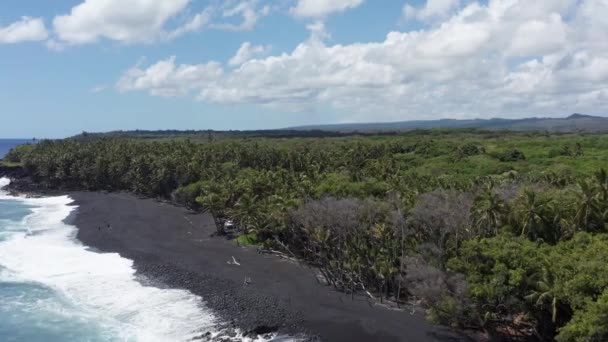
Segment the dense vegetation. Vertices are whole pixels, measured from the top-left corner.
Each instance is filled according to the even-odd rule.
[[[382,301],[414,302],[425,307],[432,320],[457,327],[484,330],[487,334],[565,341],[608,341],[608,175],[602,168],[608,166],[608,136],[493,133],[466,131],[426,131],[394,136],[303,139],[215,139],[146,141],[134,139],[99,139],[47,141],[23,150],[17,158],[33,178],[52,187],[98,190],[127,190],[149,196],[168,198],[197,210],[205,210],[213,214],[220,234],[226,220],[234,220],[242,241],[259,243],[261,248],[279,250],[316,266],[328,284],[347,292],[366,292]]]
[[[30,144],[24,144],[11,149],[3,159],[0,159],[0,168],[7,170],[12,169],[21,168],[21,160],[25,154],[27,154],[34,147]]]
[[[357,135],[361,136],[382,135],[390,136],[399,134],[397,130],[389,130],[374,133],[370,132],[366,133],[353,131],[347,132],[329,131],[317,129],[305,130],[295,130],[286,129],[282,130],[265,130],[243,131],[225,131],[203,130],[172,130],[150,131],[146,130],[124,131],[115,131],[100,133],[83,132],[70,138],[71,140],[87,141],[105,138],[132,138],[150,140],[173,139],[216,140],[236,138],[273,138],[277,139],[286,138],[316,138],[345,137]]]

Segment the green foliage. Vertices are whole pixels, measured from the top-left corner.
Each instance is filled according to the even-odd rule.
[[[2,160],[0,160],[0,167],[13,168],[19,168],[23,165],[21,163],[15,162],[10,162]]]
[[[551,158],[562,156],[567,157],[579,157],[584,155],[583,148],[581,144],[577,142],[573,146],[569,145],[556,146],[556,147],[550,149],[547,155]]]
[[[467,275],[467,281],[470,287],[469,294],[476,304],[479,316],[483,318],[485,324],[499,323],[504,317],[513,319],[516,314],[526,311],[528,304],[525,300],[528,278],[542,270],[543,264],[541,256],[543,252],[536,244],[522,238],[514,238],[506,236],[499,236],[494,238],[468,241],[464,244],[460,251],[460,255],[449,262],[449,269]]]
[[[206,184],[202,181],[198,182],[179,187],[180,188],[176,189],[172,195],[172,199],[176,202],[194,210],[201,209],[200,204],[195,200],[203,193],[203,186]]]
[[[371,195],[376,197],[385,195],[390,189],[389,183],[383,181],[379,181],[373,178],[367,179],[364,181],[352,181],[350,176],[345,173],[330,173],[323,176],[314,190],[314,195],[316,198],[320,198],[324,196],[345,197],[356,197],[363,198]]]
[[[22,160],[34,147],[33,145],[29,144],[23,144],[25,145],[20,145],[11,149],[4,158],[3,161],[10,163],[18,164],[22,162]]]
[[[460,251],[460,255],[450,260],[449,267],[454,271],[466,274],[471,298],[474,300],[478,316],[483,318],[488,327],[499,324],[506,319],[513,325],[517,317],[528,317],[531,323],[543,334],[551,336],[563,325],[560,335],[564,341],[571,340],[586,340],[571,337],[582,333],[579,329],[595,319],[602,319],[582,314],[603,305],[601,296],[608,288],[608,265],[605,261],[608,257],[608,234],[594,235],[587,233],[577,233],[571,240],[552,246],[544,244],[539,245],[526,239],[512,237],[504,235],[488,239],[468,241]],[[569,323],[573,312],[575,319]]]
[[[502,162],[514,162],[519,161],[526,160],[524,153],[517,149],[511,149],[500,153],[499,153],[495,155],[497,159],[498,159]]]
[[[459,159],[482,154],[486,153],[484,147],[477,144],[473,142],[469,142],[465,144],[458,147],[457,151],[457,158],[460,158]]]
[[[15,149],[11,158],[19,161],[34,180],[56,188],[120,191],[130,191],[147,196],[168,198],[192,209],[210,212],[215,220],[218,234],[223,234],[226,222],[239,243],[261,245],[295,256],[318,268],[328,283],[346,292],[366,291],[382,300],[416,300],[426,307],[431,317],[442,324],[485,330],[493,335],[508,332],[551,340],[556,336],[563,341],[599,341],[606,338],[604,326],[608,284],[608,173],[600,168],[608,164],[608,135],[490,133],[471,130],[429,130],[389,136],[302,138],[282,139],[217,137],[208,132],[191,141],[178,134],[179,139],[163,139],[140,132],[141,139],[117,138],[108,139],[89,134],[76,140],[50,141]]]
[[[249,233],[251,234],[242,235],[236,238],[237,243],[241,244],[242,245],[258,245],[260,242],[255,233]]]
[[[596,302],[592,302],[583,310],[576,312],[571,322],[561,329],[559,334],[556,339],[560,342],[572,341],[579,342],[599,342],[608,340],[608,291],[607,289]]]

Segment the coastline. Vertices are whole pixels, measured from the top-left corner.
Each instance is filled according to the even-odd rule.
[[[12,196],[4,191],[0,191],[2,202],[2,217],[0,245],[0,270],[3,304],[3,314],[7,316],[0,328],[0,340],[48,341],[110,341],[119,340],[160,342],[179,341],[191,341],[208,330],[222,342],[225,333],[216,329],[217,318],[201,304],[199,297],[186,290],[149,286],[138,278],[132,261],[113,253],[99,253],[76,240],[77,228],[66,221],[74,211],[73,200],[68,195],[54,196]],[[0,187],[9,182],[4,177],[0,182]]]
[[[77,208],[63,221],[77,228],[77,239],[92,250],[104,253],[117,253],[133,262],[138,280],[144,284],[162,288],[184,289],[202,298],[204,303],[222,322],[218,328],[236,337],[237,330],[243,333],[243,337],[266,339],[273,333],[279,336],[290,336],[306,341],[351,341],[355,342],[382,341],[474,341],[471,337],[444,327],[433,325],[424,319],[422,313],[390,309],[362,295],[352,297],[318,282],[313,270],[294,261],[267,254],[260,254],[255,247],[240,246],[224,238],[211,236],[216,231],[212,217],[204,213],[194,213],[170,203],[147,198],[141,198],[128,193],[83,192],[41,188],[27,179],[21,179],[6,188],[11,194],[20,194],[31,197],[40,197],[68,195]],[[202,334],[197,340],[208,341],[208,334]],[[239,264],[233,265],[233,257]]]
[[[184,289],[202,297],[206,305],[226,323],[225,328],[241,329],[248,337],[263,336],[271,332],[313,340],[330,341],[465,341],[471,339],[442,327],[431,325],[419,314],[388,309],[370,301],[366,297],[345,295],[319,283],[311,270],[295,262],[271,255],[259,254],[255,248],[238,246],[234,242],[218,237],[210,237],[215,230],[213,220],[209,215],[190,212],[183,208],[151,199],[143,199],[124,193],[68,192],[78,209],[68,220],[78,228],[77,238],[86,245],[102,252],[114,252],[133,261],[138,274],[153,282],[157,286]],[[240,265],[232,263],[233,257]]]

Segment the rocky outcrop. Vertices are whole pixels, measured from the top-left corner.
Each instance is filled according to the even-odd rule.
[[[27,173],[26,172],[22,167],[18,166],[8,166],[0,165],[0,178],[5,177],[12,179],[19,179],[27,177]]]
[[[45,195],[50,195],[61,194],[60,189],[54,189],[48,186],[47,184],[34,181],[29,175],[26,170],[19,166],[12,166],[0,165],[0,178],[6,177],[11,180],[10,184],[4,189],[13,194],[21,194],[34,197]]]

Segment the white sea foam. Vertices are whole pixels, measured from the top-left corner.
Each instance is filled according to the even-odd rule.
[[[3,178],[0,178],[0,189],[1,189],[6,186],[10,184],[10,179],[9,179],[5,177],[1,177]]]
[[[176,341],[187,341],[208,331],[212,331],[218,322],[216,318],[204,305],[201,298],[185,290],[161,289],[143,285],[136,280],[132,261],[110,253],[98,253],[90,250],[75,239],[76,228],[63,222],[75,208],[68,196],[41,198],[10,197],[0,191],[0,199],[19,200],[32,207],[32,213],[14,227],[11,237],[0,242],[0,264],[6,268],[0,273],[1,278],[18,279],[42,284],[55,290],[74,306],[79,308],[79,312],[117,334],[120,340],[153,342]],[[8,184],[5,179],[0,179],[0,187]]]

